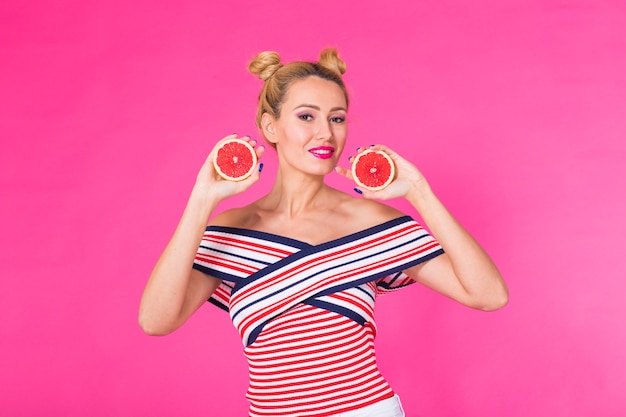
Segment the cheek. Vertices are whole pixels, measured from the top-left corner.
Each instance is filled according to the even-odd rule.
[[[292,140],[299,142],[305,142],[311,139],[314,134],[314,130],[312,126],[300,125],[291,125],[285,132],[287,137]]]
[[[346,141],[348,131],[347,126],[343,125],[345,126],[339,126],[335,128],[333,132],[336,139],[336,140],[344,142]]]
[[[337,129],[333,132],[334,134],[335,141],[338,157],[342,154],[345,147],[346,142],[347,138],[347,129],[345,128],[339,128],[341,129]]]

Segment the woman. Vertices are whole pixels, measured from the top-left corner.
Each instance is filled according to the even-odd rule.
[[[508,298],[505,282],[489,257],[437,199],[419,169],[384,145],[371,146],[388,153],[396,164],[397,177],[386,189],[375,192],[356,189],[364,198],[349,195],[326,185],[323,178],[333,170],[351,180],[350,170],[337,166],[346,142],[348,97],[342,78],[346,66],[333,49],[323,51],[318,63],[294,62],[283,65],[275,52],[260,53],[248,68],[265,82],[259,98],[257,121],[262,137],[277,151],[279,167],[273,188],[267,195],[245,207],[228,210],[208,221],[220,201],[245,190],[259,179],[260,169],[243,182],[222,181],[211,166],[213,150],[200,170],[180,223],[155,267],[145,289],[140,306],[140,324],[147,334],[164,335],[181,326],[207,299],[228,311],[241,336],[250,371],[249,399],[251,416],[404,416],[398,397],[378,371],[373,346],[376,329],[373,314],[375,296],[417,281],[465,305],[482,310],[495,310],[505,305]],[[431,231],[432,236],[414,220],[391,207],[375,201],[404,196],[414,207]],[[247,137],[260,159],[266,149]]]

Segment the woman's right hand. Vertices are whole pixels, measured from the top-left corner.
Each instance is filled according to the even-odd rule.
[[[230,181],[222,178],[216,171],[213,165],[213,159],[223,140],[238,138],[236,134],[232,134],[219,141],[214,147],[203,164],[197,176],[194,191],[200,193],[204,196],[209,196],[220,201],[229,197],[243,192],[259,180],[260,176],[259,167],[261,163],[257,161],[257,167],[249,177],[241,181]],[[238,139],[245,140],[254,148],[259,161],[264,153],[265,149],[264,145],[256,146],[258,142],[247,135]]]
[[[199,171],[193,190],[178,226],[155,266],[145,287],[140,305],[139,322],[146,333],[156,335],[168,334],[184,323],[199,306],[203,304],[222,281],[191,269],[209,218],[221,200],[244,191],[259,179],[258,165],[250,177],[242,181],[236,182],[223,179],[218,175],[213,165],[213,156],[219,146],[219,142],[211,152]],[[254,150],[259,159],[264,154],[264,147],[260,146]],[[254,148],[257,142],[247,137],[241,139],[248,141]],[[237,135],[230,135],[223,139],[236,139]]]

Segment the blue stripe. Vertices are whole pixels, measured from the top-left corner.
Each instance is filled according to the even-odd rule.
[[[256,238],[267,241],[274,242],[302,249],[313,247],[323,250],[332,247],[341,245],[347,242],[358,240],[368,236],[403,223],[413,221],[411,216],[405,215],[348,235],[319,244],[313,245],[303,241],[271,233],[242,228],[223,226],[208,226],[205,231],[216,231],[243,236]]]
[[[334,312],[341,315],[351,319],[357,323],[363,326],[367,321],[367,319],[354,311],[342,306],[338,305],[328,302],[317,299],[310,299],[306,301],[305,300],[304,304]]]
[[[242,228],[222,226],[208,226],[205,231],[214,231],[260,239],[266,241],[273,242],[300,249],[302,249],[312,246],[305,242],[271,233],[265,232]]]
[[[388,283],[384,283],[390,287],[392,287],[394,282],[402,275],[402,272],[398,272]],[[384,282],[384,281],[380,283],[383,284]]]
[[[197,270],[213,277],[219,279],[226,281],[235,282],[235,283],[241,281],[242,279],[241,277],[213,269],[197,263],[194,263],[192,266],[193,269]]]
[[[229,307],[224,304],[218,301],[213,298],[209,298],[207,301],[221,309],[227,312],[229,312]]]
[[[201,245],[200,248],[207,250],[205,251],[210,251],[215,252],[234,257],[240,259],[252,262],[259,263],[266,265],[270,265],[272,263],[268,262],[264,262],[257,259],[252,258],[244,256],[241,255],[235,252],[224,250],[217,249],[213,247],[209,246]],[[205,253],[207,252],[202,252]]]
[[[362,292],[369,298],[373,301],[375,301],[375,297],[368,291],[363,288],[362,286],[359,286],[355,288],[357,289],[357,290]]]
[[[409,216],[401,216],[401,217],[387,221],[378,225],[350,234],[340,238],[336,239],[317,245],[316,248],[320,251],[343,245],[349,242],[360,240],[371,236],[372,235],[404,223],[409,223],[414,220]]]
[[[400,272],[440,255],[444,253],[443,250],[439,250],[420,258],[412,260],[401,265],[382,272],[376,273],[370,276],[357,280],[333,287],[316,294],[316,297],[327,295],[343,291],[343,290],[385,277],[396,272]]]
[[[318,252],[316,247],[313,247],[309,250],[304,250],[284,258],[274,264],[251,275],[248,279],[242,280],[238,280],[234,286],[231,294],[233,294],[274,271],[297,261],[306,256],[314,254]],[[337,264],[311,275],[308,275],[301,279],[287,286],[283,286],[251,303],[247,304],[233,315],[232,319],[236,318],[239,314],[252,307],[256,304],[287,290],[301,283],[328,272],[357,262],[369,258],[370,256],[365,255],[359,258],[349,260],[341,264]],[[423,262],[421,257],[398,266],[394,267],[356,281],[350,282],[341,286],[342,289],[353,287],[354,282],[361,284],[369,282],[403,270],[409,267],[417,264]],[[409,245],[420,240],[432,237],[426,234],[414,239],[395,245],[377,253],[379,255],[397,248]],[[333,287],[317,295],[325,295],[331,293],[338,292],[333,289],[338,287]]]
[[[310,298],[302,302],[306,304],[318,297],[335,293],[379,279],[394,273],[395,272],[401,273],[404,270],[424,262],[437,256],[444,253],[442,249],[422,257],[407,262],[399,266],[356,280],[351,281],[343,284],[331,287],[314,295]],[[266,324],[270,322],[275,317],[283,313],[282,312],[277,315],[257,325],[250,333],[250,335],[245,342],[246,346],[248,346],[254,342]],[[241,312],[255,303],[247,305],[230,318],[233,319]],[[315,300],[316,302],[320,300]]]
[[[257,280],[282,268],[287,265],[297,262],[303,258],[328,249],[346,244],[346,243],[363,239],[384,230],[406,222],[408,223],[414,220],[408,216],[404,216],[384,223],[344,237],[315,246],[310,246],[300,251],[287,256],[263,269],[251,275],[243,282],[233,288],[233,294]],[[430,237],[431,236],[427,233],[418,239]],[[401,246],[401,243],[395,247]],[[346,263],[351,263],[355,260]]]
[[[309,299],[303,303],[309,305],[331,311],[349,318],[363,326],[367,321],[365,318],[353,311],[344,307],[315,299]],[[255,342],[265,326],[275,318],[281,315],[279,314],[264,321],[253,329],[245,342],[245,346],[249,346]]]

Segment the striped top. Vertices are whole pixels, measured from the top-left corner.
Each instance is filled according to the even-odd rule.
[[[441,246],[424,228],[407,215],[317,246],[269,233],[238,228],[214,226],[207,227],[193,267],[223,281],[209,301],[227,311],[241,336],[249,366],[250,382],[247,397],[250,402],[250,416],[327,416],[363,407],[393,396],[393,392],[377,368],[373,341],[375,337],[374,304],[376,296],[414,283],[401,271],[444,253]]]

